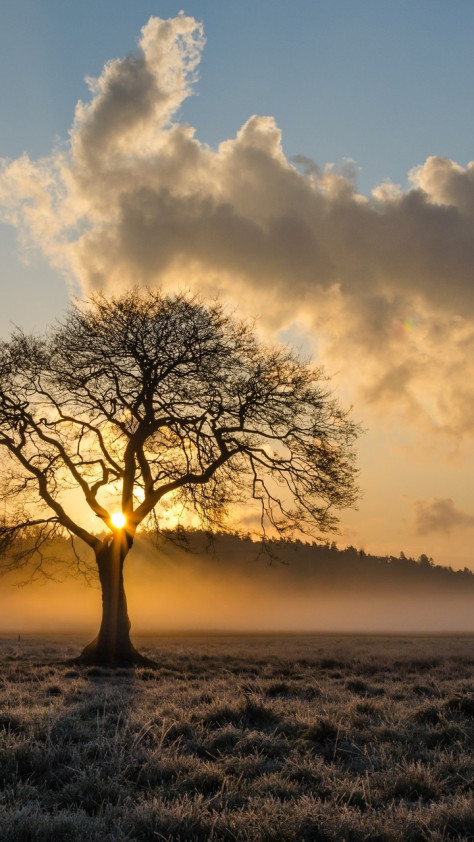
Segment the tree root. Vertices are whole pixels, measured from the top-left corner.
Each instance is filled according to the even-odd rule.
[[[126,647],[118,648],[113,652],[105,650],[97,645],[97,639],[88,644],[79,656],[69,662],[74,665],[85,666],[100,666],[113,668],[122,667],[130,667],[130,668],[143,666],[154,667],[158,665],[154,660],[143,655],[130,644]]]

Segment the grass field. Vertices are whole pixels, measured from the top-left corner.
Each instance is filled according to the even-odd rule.
[[[0,839],[4,842],[105,842],[133,840],[236,840],[284,842],[288,840],[360,841],[425,840],[474,840],[474,641],[473,637],[263,636],[175,636],[137,639],[141,650],[156,659],[158,667],[111,671],[67,665],[67,659],[79,652],[83,639],[57,638],[1,639],[0,732]]]

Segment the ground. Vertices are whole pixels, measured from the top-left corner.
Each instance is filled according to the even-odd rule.
[[[65,661],[80,651],[83,639],[38,637],[19,642],[12,637],[0,639],[0,837],[3,842],[96,842],[240,840],[247,842],[328,842],[473,840],[474,722],[474,637],[264,636],[185,636],[137,639],[139,648],[157,661],[157,667],[113,671],[72,666]]]

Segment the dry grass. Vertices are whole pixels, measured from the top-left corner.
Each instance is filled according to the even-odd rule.
[[[473,840],[474,640],[469,638],[298,637],[164,637],[139,641],[143,651],[157,659],[159,667],[115,672],[95,668],[79,669],[66,665],[66,658],[79,650],[80,641],[32,638],[17,656],[15,641],[1,640],[0,727],[0,839],[4,842],[92,842],[167,840],[246,840],[253,842],[399,840]]]

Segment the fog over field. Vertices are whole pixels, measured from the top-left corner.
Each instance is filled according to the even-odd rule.
[[[470,632],[474,630],[474,577],[470,573],[437,566],[425,558],[423,563],[403,558],[391,559],[368,556],[352,548],[342,551],[322,545],[282,542],[272,548],[273,557],[262,553],[260,544],[230,536],[217,538],[210,546],[203,534],[196,534],[184,547],[165,540],[156,545],[144,537],[137,540],[125,567],[126,588],[133,633],[187,630],[227,631]],[[16,587],[13,583],[27,579],[25,571],[4,577],[0,598],[0,631],[21,634],[36,631],[95,632],[100,616],[100,592],[94,579],[89,587],[81,577],[72,578],[60,566],[51,568],[56,581],[40,579],[23,587]]]

